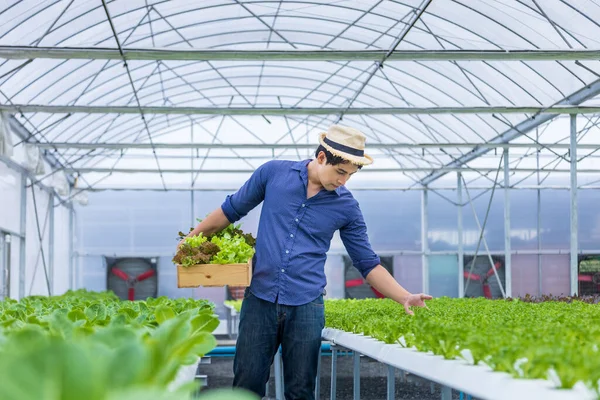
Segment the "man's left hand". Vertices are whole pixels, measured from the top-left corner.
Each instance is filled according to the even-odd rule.
[[[414,315],[414,312],[410,308],[411,306],[424,307],[428,309],[427,305],[425,304],[424,300],[431,300],[432,296],[421,293],[419,294],[412,294],[407,297],[403,304],[405,309],[406,313],[410,315]]]

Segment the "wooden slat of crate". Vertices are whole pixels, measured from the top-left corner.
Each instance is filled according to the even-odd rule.
[[[231,264],[203,264],[187,267],[177,266],[178,288],[193,288],[201,286],[206,287],[216,287],[229,285],[234,286],[249,286],[252,274],[251,259],[249,263]]]

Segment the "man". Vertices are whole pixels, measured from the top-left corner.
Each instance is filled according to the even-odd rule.
[[[425,306],[424,300],[432,299],[429,295],[408,293],[380,264],[380,258],[373,252],[368,239],[366,226],[358,203],[344,185],[362,166],[373,163],[373,159],[364,153],[365,136],[356,129],[335,125],[320,135],[320,144],[313,159],[298,162],[273,160],[261,165],[235,194],[227,196],[221,207],[214,211],[193,230],[190,235],[214,233],[239,220],[263,201],[253,262],[253,275],[250,287],[246,289],[240,315],[238,340],[234,362],[234,386],[245,388],[263,397],[275,353],[281,343],[286,399],[313,399],[322,331],[325,322],[323,293],[326,285],[324,265],[334,232],[339,230],[341,238],[354,265],[370,285],[386,296],[403,305],[406,312],[412,314],[411,306]]]

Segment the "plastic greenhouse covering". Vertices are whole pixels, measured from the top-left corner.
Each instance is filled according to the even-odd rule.
[[[0,65],[0,104],[32,135],[27,141],[46,143],[43,148],[54,155],[67,174],[78,176],[78,188],[146,188],[169,189],[235,187],[256,167],[270,158],[302,159],[310,157],[318,133],[340,120],[364,131],[376,163],[350,185],[415,187],[441,167],[450,167],[480,144],[491,141],[537,116],[537,112],[382,113],[387,107],[426,108],[528,107],[541,109],[559,104],[597,106],[593,91],[571,103],[564,100],[597,82],[598,58],[561,56],[555,59],[523,57],[422,60],[394,59],[394,52],[467,50],[477,52],[555,50],[564,52],[596,48],[599,6],[591,1],[445,1],[337,1],[324,4],[312,1],[213,1],[191,2],[149,1],[23,1],[5,2],[0,9],[0,45],[6,51],[18,47],[38,50],[33,57],[7,57]],[[511,185],[538,185],[537,169],[555,171],[538,179],[568,183],[568,149],[533,146],[538,143],[569,143],[569,115],[564,115],[512,138],[522,146],[510,150]],[[372,59],[320,60],[261,59],[248,53],[222,60],[226,52],[271,50],[286,54],[305,51],[376,52]],[[494,170],[501,166],[501,151],[491,151],[467,163],[466,182],[482,186],[494,183]],[[337,111],[323,114],[241,115],[226,110],[329,108]],[[578,142],[591,144],[599,121],[590,113],[577,118]],[[151,59],[142,51],[128,59],[132,49],[164,49],[180,52],[172,59]],[[579,149],[580,171],[595,170],[598,166],[592,149]],[[187,59],[186,50],[214,50],[214,59]],[[182,107],[221,109],[218,114],[180,113]],[[457,180],[444,174],[447,179],[428,181],[432,187],[454,185]],[[385,147],[395,144],[448,144],[443,147]],[[145,107],[160,107],[174,112],[141,113]],[[593,184],[592,172],[581,173],[582,181]],[[114,50],[111,57],[103,55],[102,50]],[[56,49],[73,51],[50,55]],[[205,144],[193,149],[189,143]],[[51,110],[42,106],[61,106]]]
[[[581,294],[597,296],[600,291],[600,58],[600,4],[597,0],[212,0],[0,0],[0,299],[65,293],[69,289],[116,290],[120,298],[162,297],[211,300],[215,305],[215,317],[232,325],[237,317],[231,301],[241,290],[219,287],[179,288],[174,256],[179,236],[215,209],[244,183],[259,166],[272,159],[303,160],[314,158],[320,134],[336,123],[359,129],[366,137],[366,153],[375,160],[346,183],[358,201],[368,229],[368,239],[382,264],[407,291],[441,297],[490,298]],[[330,242],[325,265],[327,299],[382,297],[356,271],[338,232]],[[567,355],[553,350],[543,355],[564,358],[562,373],[570,373],[570,355],[597,380],[597,372],[572,347]],[[243,231],[257,235],[261,204],[240,221]],[[524,339],[499,323],[502,334],[493,333],[484,344]],[[328,327],[330,336],[363,343],[346,329],[343,316],[338,327]],[[569,333],[552,345],[578,344],[577,335]],[[460,335],[470,333],[468,323],[455,317]],[[503,310],[526,303],[498,301]],[[439,299],[451,308],[465,299]],[[519,360],[506,368],[530,368]],[[581,318],[588,337],[594,326]],[[469,385],[484,385],[484,380],[467,379]],[[404,368],[395,364],[387,371],[390,375]]]

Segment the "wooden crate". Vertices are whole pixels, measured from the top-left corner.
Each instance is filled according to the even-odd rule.
[[[177,264],[177,274],[178,288],[193,288],[201,286],[206,287],[222,287],[227,285],[234,286],[249,286],[252,276],[252,259],[249,259],[248,263],[232,264],[201,264],[188,267],[183,267]]]

